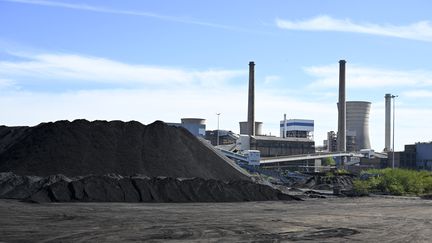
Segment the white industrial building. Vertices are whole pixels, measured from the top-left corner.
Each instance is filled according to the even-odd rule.
[[[305,138],[313,140],[314,128],[314,120],[300,119],[285,119],[281,121],[280,122],[280,137],[284,138],[288,138],[292,137],[297,138]]]

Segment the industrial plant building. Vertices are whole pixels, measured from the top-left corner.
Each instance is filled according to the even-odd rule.
[[[298,119],[287,119],[289,120],[283,119],[285,120],[280,121],[280,137],[285,138],[307,138],[311,140],[313,140],[314,128],[314,121],[312,120]]]
[[[250,141],[250,150],[259,150],[261,153],[261,157],[272,157],[294,155],[307,154],[311,154],[315,153],[315,143],[313,140],[306,138],[292,138],[294,137],[287,138],[283,138],[267,136],[251,136]]]
[[[428,143],[418,143],[409,145],[405,145],[405,150],[402,152],[395,152],[395,163],[396,167],[421,170],[427,170],[432,171],[432,142]],[[392,161],[392,154],[394,153],[389,153],[389,163],[393,162]],[[388,167],[392,167],[389,164]]]
[[[324,148],[323,149],[329,152],[333,152],[337,151],[337,134],[333,131],[329,131],[327,134],[327,139],[323,141]]]
[[[259,150],[262,157],[271,157],[284,156],[315,153],[315,143],[310,132],[305,131],[301,128],[292,126],[292,130],[289,132],[289,136],[285,137],[268,136],[258,135],[254,135],[250,136],[246,134],[241,134],[240,137],[248,136],[249,138],[248,142],[249,146],[243,148],[249,150]],[[307,129],[313,131],[313,121],[309,120],[308,124]],[[312,127],[309,126],[311,121]],[[293,130],[298,129],[300,130]]]
[[[213,146],[222,145],[236,144],[237,140],[239,139],[239,135],[232,132],[233,131],[221,130],[208,130],[210,131],[206,131],[205,138],[206,140],[210,141],[210,142]]]
[[[289,134],[295,137],[280,136],[282,137],[266,136],[262,136],[262,122],[255,122],[255,86],[254,81],[255,63],[250,61],[249,66],[249,76],[248,99],[248,105],[247,122],[240,122],[240,144],[244,150],[256,150],[260,151],[262,157],[270,157],[314,153],[315,151],[314,142],[309,135],[311,131],[313,132],[313,120],[312,123],[312,129],[310,132],[310,121],[306,121],[303,127],[308,127],[306,131],[293,126],[292,126]],[[287,124],[283,125],[285,129]],[[284,130],[288,132],[288,129]]]

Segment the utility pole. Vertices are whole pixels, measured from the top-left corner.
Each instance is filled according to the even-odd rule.
[[[217,147],[219,144],[219,118],[221,113],[216,113],[217,117],[218,117],[217,124]]]
[[[395,98],[399,96],[397,95],[392,95],[391,97],[393,100],[393,130],[392,134],[393,132],[392,143],[392,167],[394,170],[395,166],[395,152],[394,148],[395,142],[394,143],[395,139],[395,100],[396,100]]]

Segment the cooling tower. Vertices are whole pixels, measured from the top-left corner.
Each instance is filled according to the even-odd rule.
[[[357,150],[359,151],[362,149],[369,149],[371,148],[369,136],[369,118],[371,103],[364,101],[347,101],[346,104],[346,125],[347,131],[355,132],[355,142]]]

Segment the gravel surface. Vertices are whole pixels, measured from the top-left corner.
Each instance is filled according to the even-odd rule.
[[[0,240],[7,242],[133,242],[139,241],[158,242],[286,242],[294,241],[305,242],[349,242],[353,241],[366,242],[429,242],[432,237],[432,201],[413,198],[364,197],[366,198],[344,198],[316,199],[299,202],[255,202],[233,203],[72,203],[34,204],[24,203],[13,200],[0,200]]]

